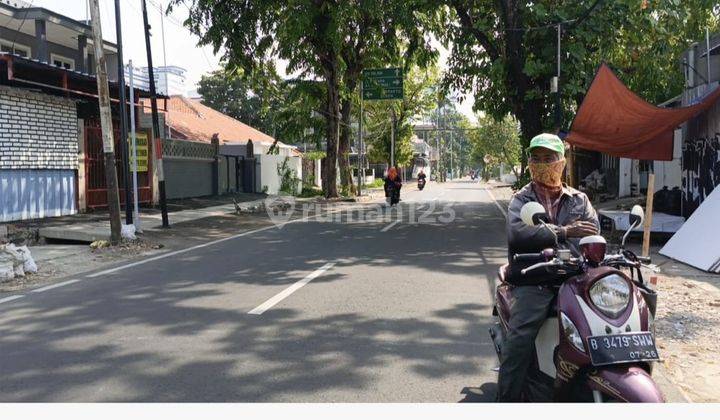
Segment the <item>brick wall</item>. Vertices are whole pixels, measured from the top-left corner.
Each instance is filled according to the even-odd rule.
[[[61,169],[72,170],[77,169],[78,153],[78,129],[76,105],[73,100],[6,86],[0,86],[0,169]]]

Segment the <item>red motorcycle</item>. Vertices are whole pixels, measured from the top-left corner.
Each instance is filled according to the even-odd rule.
[[[557,293],[556,300],[535,341],[535,358],[528,373],[529,381],[525,393],[526,399],[539,394],[544,401],[630,402],[664,402],[663,394],[651,377],[653,364],[659,357],[655,342],[653,323],[658,295],[644,283],[640,267],[651,262],[623,248],[630,230],[643,223],[643,209],[636,205],[630,212],[630,226],[617,252],[608,255],[606,241],[602,236],[585,237],[580,242],[580,249],[574,252],[556,245],[537,254],[517,254],[512,258],[519,263],[533,264],[519,271],[523,276],[544,270],[543,284],[554,288]],[[493,314],[500,320],[489,330],[499,359],[507,330],[514,286],[506,282],[508,265],[500,267]],[[547,229],[545,210],[538,202],[528,202],[521,210],[521,219],[528,225],[544,225]]]

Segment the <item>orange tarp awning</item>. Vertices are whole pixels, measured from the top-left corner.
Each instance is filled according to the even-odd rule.
[[[570,143],[581,148],[600,152],[619,157],[650,160],[672,160],[673,144],[673,133],[676,127],[712,106],[720,97],[720,88],[716,89],[705,96],[700,103],[687,107],[673,109],[659,108],[645,101],[630,90],[619,80],[607,65],[602,64],[597,73],[578,111],[566,140]]]

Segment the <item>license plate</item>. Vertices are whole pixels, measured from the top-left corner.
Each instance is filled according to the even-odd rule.
[[[590,357],[593,365],[598,366],[630,362],[659,360],[659,356],[657,351],[653,334],[649,332],[642,332],[638,333],[630,333],[611,335],[588,337],[588,344]]]

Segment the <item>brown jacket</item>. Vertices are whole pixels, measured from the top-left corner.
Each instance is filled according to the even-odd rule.
[[[549,247],[555,247],[554,236],[543,226],[528,226],[520,219],[520,212],[523,205],[528,202],[533,201],[539,202],[531,184],[528,184],[512,196],[509,206],[507,221],[508,249],[508,258],[510,263],[511,273],[516,273],[521,267],[517,264],[512,262],[512,256],[517,253],[535,253]],[[557,225],[548,224],[557,233],[561,247],[565,243],[571,250],[576,251],[579,245],[579,238],[565,238],[565,230],[561,228],[579,220],[593,222],[599,228],[598,217],[587,196],[581,192],[563,184],[563,188],[560,205],[557,215]],[[511,277],[517,277],[512,274]]]

